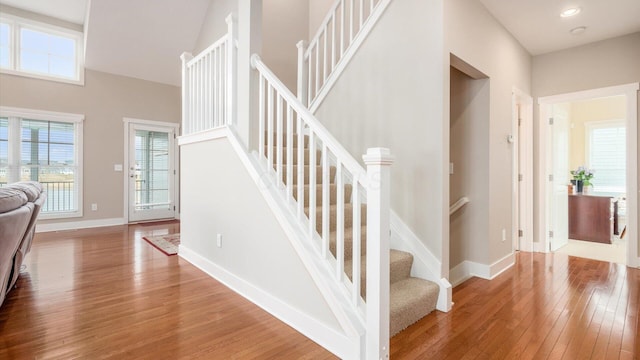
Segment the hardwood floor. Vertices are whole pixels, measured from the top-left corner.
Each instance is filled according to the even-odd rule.
[[[38,234],[15,289],[8,296],[0,311],[0,359],[71,359],[325,359],[334,357],[319,346],[233,292],[177,256],[168,257],[142,240],[143,236],[179,232],[179,223],[151,224]],[[391,339],[392,359],[637,359],[640,353],[639,325],[640,311],[640,271],[619,265],[561,255],[518,253],[516,266],[491,281],[474,278],[453,289],[454,309],[448,313],[435,312]]]
[[[640,304],[640,270],[615,264],[557,254],[518,253],[516,266],[491,281],[473,278],[455,288],[453,294],[454,307],[450,313],[434,312],[392,339],[390,346],[392,359],[638,359],[640,352],[639,324]]]
[[[0,359],[199,359],[317,359],[334,358],[327,351],[216,281],[177,256],[166,256],[143,240],[143,236],[180,232],[178,223],[164,223],[154,226],[142,225],[37,234],[16,288],[11,291],[0,309]]]

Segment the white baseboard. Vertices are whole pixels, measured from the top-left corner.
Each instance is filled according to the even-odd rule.
[[[45,223],[37,223],[36,228],[36,233],[57,231],[74,230],[81,229],[102,227],[122,225],[127,224],[126,219],[122,218],[111,218],[107,219],[90,220],[74,221],[67,222]]]
[[[450,270],[450,280],[453,286],[454,287],[472,277],[479,277],[484,279],[491,280],[515,264],[515,253],[511,253],[490,265],[482,264],[470,261],[464,261]]]
[[[360,342],[356,339],[351,339],[304,313],[248,282],[240,278],[183,245],[179,245],[179,256],[203,271],[229,288],[247,299],[320,345],[340,358],[349,359],[358,358],[359,348],[354,345]]]

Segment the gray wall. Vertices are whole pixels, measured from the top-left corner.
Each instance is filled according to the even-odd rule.
[[[636,33],[561,51],[533,57],[532,82],[533,96],[541,97],[631,83],[640,82],[640,32]],[[541,220],[537,217],[539,204],[535,202],[534,207],[534,239],[538,239],[540,235],[536,233]],[[534,116],[534,133],[539,134],[538,110],[536,105]],[[534,164],[538,163],[538,143],[534,140]],[[535,179],[539,178],[536,173]],[[533,185],[537,188],[537,183]]]
[[[181,146],[182,193],[181,244],[232,274],[269,293],[282,301],[340,332],[340,326],[308,272],[302,263],[270,208],[227,139],[223,138]],[[216,247],[216,234],[222,234],[222,247]]]
[[[490,108],[488,126],[488,165],[479,176],[488,176],[489,181],[488,194],[488,241],[481,245],[489,248],[488,257],[479,262],[485,265],[490,265],[510,254],[512,250],[512,168],[513,147],[506,141],[507,136],[512,133],[512,88],[516,87],[525,93],[531,93],[531,57],[519,43],[478,1],[458,0],[446,0],[444,9],[445,25],[445,56],[448,62],[450,53],[455,55],[490,78]],[[449,79],[447,66],[445,80],[445,108],[447,112],[444,120],[449,123]],[[502,241],[502,232],[505,228],[507,235],[506,241]]]
[[[443,196],[443,135],[442,109],[443,105],[442,10],[440,1],[405,0],[391,2],[385,13],[364,42],[318,110],[316,116],[358,161],[369,147],[388,147],[396,158],[391,168],[392,178],[392,208],[424,243],[436,257],[441,258],[442,244],[445,200]]]
[[[482,263],[488,258],[489,214],[486,210],[489,206],[489,175],[486,171],[489,165],[489,95],[490,85],[488,79],[474,79],[451,67],[450,90],[450,162],[454,164],[454,172],[450,177],[450,187],[449,202],[452,204],[465,195],[472,201],[450,217],[450,269],[467,260]]]
[[[226,17],[231,13],[235,14],[236,22],[238,18],[238,7],[237,0],[211,0],[211,1],[197,40],[196,45],[192,53],[195,56],[228,32],[228,27],[225,21]]]
[[[83,218],[78,218],[44,221],[42,223],[122,218],[124,209],[124,172],[114,172],[114,164],[124,164],[124,128],[123,117],[178,123],[180,119],[180,91],[178,87],[94,71],[85,70],[85,85],[81,86],[11,75],[0,74],[0,105],[49,111],[84,114],[84,186]],[[98,211],[91,211],[90,203],[98,203]]]

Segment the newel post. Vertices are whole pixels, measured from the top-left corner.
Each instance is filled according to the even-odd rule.
[[[227,75],[226,84],[226,110],[227,108],[226,117],[226,125],[232,125],[236,118],[236,85],[237,73],[236,69],[237,65],[237,49],[236,45],[237,33],[237,28],[236,21],[233,14],[229,14],[226,19],[226,22],[228,26],[228,31],[226,49],[227,54],[226,62],[227,68],[226,77]]]
[[[188,134],[192,131],[189,125],[189,87],[191,86],[191,82],[189,80],[189,68],[186,66],[193,57],[190,52],[183,52],[180,56],[180,60],[182,60],[182,135]]]
[[[307,90],[308,84],[308,69],[305,65],[305,54],[307,46],[307,41],[302,40],[297,43],[298,53],[298,62],[297,85],[297,96],[300,101],[306,106],[308,106],[307,100],[308,98]]]
[[[389,258],[390,226],[390,167],[394,158],[386,148],[369,148],[363,158],[367,168],[368,185],[367,192],[367,207],[366,278],[366,359],[389,359],[390,295],[390,262]]]

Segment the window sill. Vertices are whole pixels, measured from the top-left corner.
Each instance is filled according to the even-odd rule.
[[[5,74],[24,77],[50,81],[57,82],[74,85],[84,86],[84,67],[80,71],[81,76],[79,80],[62,78],[40,74],[26,72],[10,69],[4,68],[0,68],[0,73]]]

